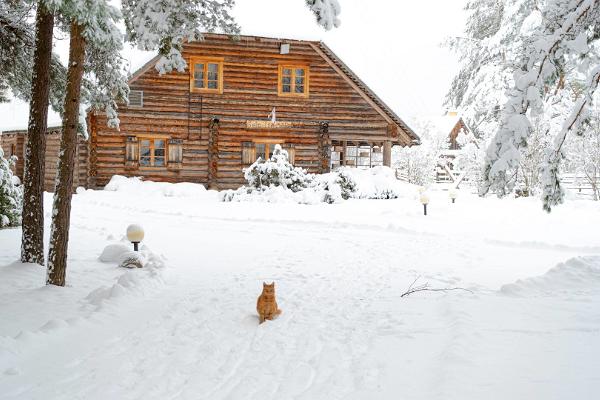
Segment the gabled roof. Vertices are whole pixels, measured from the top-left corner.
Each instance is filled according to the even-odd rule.
[[[329,58],[339,67],[341,71],[357,85],[359,89],[373,101],[394,123],[398,125],[407,136],[410,142],[414,142],[417,145],[420,140],[419,136],[380,98],[332,51],[324,42],[318,42],[319,47],[323,52]]]
[[[287,42],[298,42],[307,43],[347,80],[349,84],[355,88],[389,123],[397,124],[399,131],[399,135],[404,136],[405,141],[408,145],[419,144],[420,140],[419,136],[380,98],[324,43],[322,42],[280,38],[271,38],[255,36],[245,36],[241,35],[236,37],[242,39],[269,40]],[[156,55],[130,76],[129,83],[131,84],[138,78],[158,62],[160,55]],[[205,39],[231,36],[226,34],[207,33],[203,35]]]

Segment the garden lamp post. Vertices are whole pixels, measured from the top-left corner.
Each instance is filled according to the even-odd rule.
[[[134,224],[128,226],[127,231],[127,238],[134,246],[134,251],[138,251],[138,244],[143,240],[144,236],[144,231],[143,229],[140,225]]]
[[[453,188],[449,190],[449,196],[453,204],[454,204],[457,197],[458,197],[458,193],[457,193],[456,189]]]
[[[427,206],[429,202],[429,197],[425,192],[421,194],[420,199],[421,204],[423,204],[424,212],[425,217],[427,214]]]

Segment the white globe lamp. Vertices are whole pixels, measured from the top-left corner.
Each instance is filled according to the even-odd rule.
[[[143,240],[144,236],[144,231],[143,229],[140,225],[134,224],[127,226],[127,238],[134,246],[134,251],[138,251],[138,244]]]

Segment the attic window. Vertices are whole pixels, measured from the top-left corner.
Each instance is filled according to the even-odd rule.
[[[143,107],[143,91],[141,90],[131,90],[129,94],[129,107]]]
[[[192,58],[190,65],[190,89],[192,92],[217,93],[222,93],[223,89],[223,58]]]
[[[309,89],[309,69],[307,66],[289,65],[279,65],[279,73],[278,94],[281,96],[297,96],[308,97]]]

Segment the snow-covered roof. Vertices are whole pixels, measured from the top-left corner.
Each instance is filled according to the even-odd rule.
[[[445,138],[449,137],[452,132],[457,125],[462,121],[462,124],[468,129],[468,128],[461,116],[458,114],[451,113],[441,116],[429,116],[421,117],[417,118],[419,125],[426,125],[431,128],[430,132],[437,137],[441,138]]]
[[[11,102],[5,103],[0,103],[0,133],[2,132],[15,131],[27,129],[29,114],[29,105],[28,103],[18,99],[12,99]],[[62,122],[59,114],[55,112],[49,107],[48,114],[48,120],[47,118],[48,127],[60,126]]]
[[[447,115],[435,117],[431,119],[431,123],[435,126],[435,128],[441,132],[444,132],[449,135],[459,122],[460,122],[461,118],[459,115]]]

